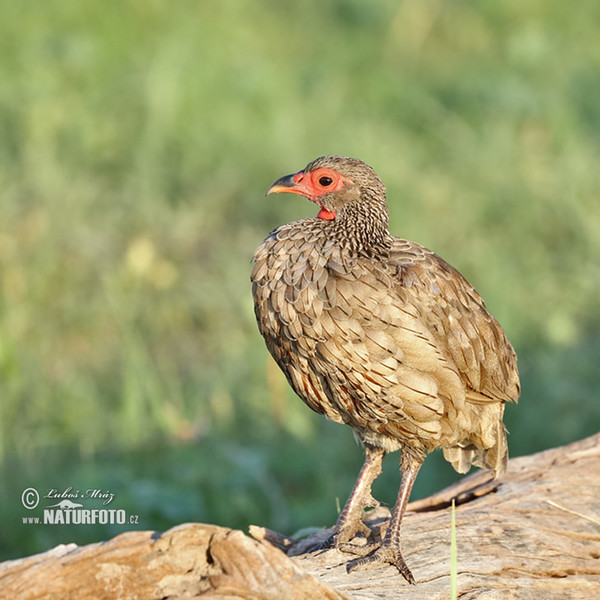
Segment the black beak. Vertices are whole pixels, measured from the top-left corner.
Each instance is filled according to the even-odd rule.
[[[298,184],[294,181],[294,177],[298,174],[296,173],[288,175],[282,177],[273,183],[268,190],[266,194],[288,192],[294,192],[294,188],[298,187]]]

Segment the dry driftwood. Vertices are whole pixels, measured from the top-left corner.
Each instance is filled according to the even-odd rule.
[[[600,434],[569,446],[511,460],[508,472],[498,481],[490,482],[485,472],[477,472],[438,494],[410,505],[403,528],[404,555],[418,582],[412,587],[392,568],[346,574],[347,555],[334,550],[289,558],[272,544],[277,543],[291,555],[302,551],[307,542],[298,542],[260,528],[252,528],[254,540],[241,532],[211,525],[185,524],[161,534],[154,532],[128,532],[107,542],[81,547],[64,545],[42,554],[0,564],[0,597],[20,599],[185,599],[201,597],[260,600],[325,598],[336,599],[449,599],[450,501],[455,497],[458,553],[458,596],[464,600],[593,599],[600,598]],[[375,531],[386,526],[380,510],[367,516]]]

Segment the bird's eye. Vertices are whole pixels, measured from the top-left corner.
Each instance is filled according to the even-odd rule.
[[[333,179],[329,177],[325,176],[324,176],[320,178],[319,179],[318,181],[321,186],[326,187],[332,184],[333,183]]]

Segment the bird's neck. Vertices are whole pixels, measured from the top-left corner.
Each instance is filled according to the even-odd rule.
[[[354,254],[372,257],[384,255],[389,251],[391,244],[391,236],[389,232],[389,221],[387,207],[385,201],[373,198],[359,203],[347,205],[337,213],[335,218],[331,223],[331,231],[339,243],[348,249]]]

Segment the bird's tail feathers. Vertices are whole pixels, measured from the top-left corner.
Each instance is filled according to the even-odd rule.
[[[483,449],[473,444],[461,445],[443,449],[444,458],[451,463],[453,467],[457,472],[462,474],[468,472],[472,465],[481,468],[488,468],[494,471],[494,477],[498,477],[506,471],[508,460],[508,447],[506,437],[506,430],[500,417],[495,429],[496,438],[495,443],[492,447]]]

